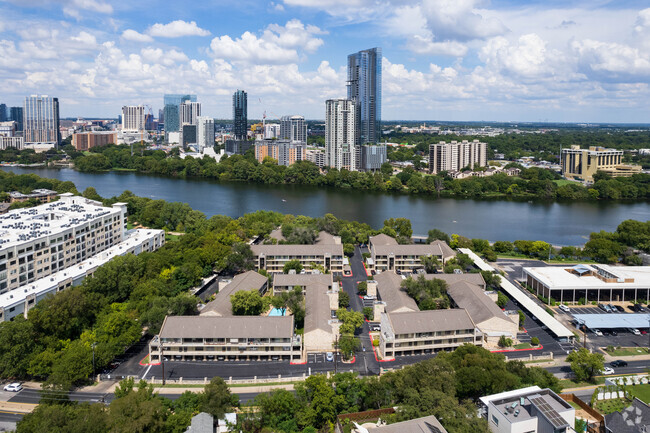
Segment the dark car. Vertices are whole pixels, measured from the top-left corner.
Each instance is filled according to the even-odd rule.
[[[614,306],[616,307],[616,308],[619,312],[623,312],[625,311],[624,307],[623,307],[619,305]]]
[[[613,361],[609,364],[613,367],[624,367],[628,366],[628,363],[626,361],[622,360],[616,360],[614,361]]]
[[[618,335],[617,332],[618,331],[612,330],[610,332],[612,336],[616,336]]]

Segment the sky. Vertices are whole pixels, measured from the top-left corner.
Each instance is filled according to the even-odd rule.
[[[21,105],[27,94],[46,94],[59,97],[61,117],[117,117],[123,105],[150,104],[156,117],[165,93],[196,93],[204,115],[220,118],[232,117],[231,95],[237,88],[248,91],[248,118],[260,118],[265,111],[269,120],[287,114],[300,114],[310,119],[324,119],[325,99],[345,97],[347,54],[377,46],[383,49],[382,120],[496,121],[650,123],[650,9],[648,1],[472,0],[214,0],[208,1],[0,0],[0,101],[10,106]]]

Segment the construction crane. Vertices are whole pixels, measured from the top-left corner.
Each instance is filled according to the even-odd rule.
[[[147,104],[144,104],[144,107],[148,110],[144,114],[144,121],[141,130],[141,143],[140,141],[141,156],[143,155],[144,143],[144,134],[146,130],[147,117],[148,118],[150,118],[153,122],[153,111],[151,105]],[[133,142],[131,142],[131,156],[133,156]]]

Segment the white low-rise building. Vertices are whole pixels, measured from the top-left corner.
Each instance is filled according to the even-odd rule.
[[[27,312],[48,295],[55,294],[64,289],[81,284],[85,277],[91,275],[100,267],[115,257],[131,253],[136,254],[155,251],[165,243],[165,234],[163,230],[144,229],[130,230],[123,241],[100,253],[84,261],[23,286],[17,289],[0,295],[0,321],[8,321],[21,314],[27,317]]]

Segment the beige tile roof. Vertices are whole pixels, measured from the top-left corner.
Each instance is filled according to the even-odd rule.
[[[369,243],[373,245],[373,246],[386,245],[398,245],[397,241],[394,238],[382,233],[375,236],[370,236],[369,239]]]
[[[314,284],[322,284],[331,287],[333,283],[331,274],[315,274],[308,273],[304,274],[276,274],[273,279],[273,287],[298,286],[307,287]]]
[[[399,313],[389,313],[388,316],[395,334],[406,334],[424,332],[431,332],[470,329],[475,329],[474,323],[465,309],[443,309],[441,310],[433,310]]]
[[[167,316],[159,334],[161,338],[291,338],[293,334],[293,316],[274,317],[258,316],[240,316],[224,317],[202,316]]]
[[[448,294],[453,300],[456,305],[460,308],[466,309],[473,321],[477,324],[484,322],[493,318],[499,318],[511,323],[511,322],[502,310],[485,294],[483,289],[466,281],[461,281],[450,285],[447,290]]]
[[[455,257],[456,253],[443,241],[436,240],[430,244],[409,244],[405,245],[393,244],[373,244],[373,253],[377,256],[387,256],[392,254],[402,256],[410,255],[417,256],[435,255],[441,257],[444,259]]]
[[[265,255],[266,256],[295,256],[297,255],[304,256],[308,255],[321,256],[328,254],[332,256],[343,256],[343,246],[341,245],[326,244],[314,245],[297,245],[281,244],[279,245],[252,245],[251,248],[255,256]]]
[[[424,277],[428,280],[439,279],[445,281],[449,285],[464,281],[476,285],[480,287],[485,287],[485,281],[480,273],[466,273],[464,274],[424,274]]]
[[[318,234],[315,244],[320,245],[334,245],[341,244],[341,240],[339,236],[335,236],[325,231],[320,231]]]
[[[329,299],[326,286],[318,285],[311,290],[307,290],[305,296],[305,303],[306,311],[304,327],[304,332],[307,333],[314,330],[319,329],[323,330],[327,332],[332,332],[332,328],[329,322],[331,319],[331,313]]]
[[[379,427],[369,430],[374,433],[447,433],[446,429],[442,426],[435,416],[431,415],[429,416],[410,420]]]
[[[377,288],[381,301],[386,302],[386,312],[391,312],[402,309],[409,309],[413,311],[419,311],[417,304],[413,298],[411,298],[401,286],[403,280],[401,276],[391,271],[387,271],[376,275],[374,278],[377,282]]]
[[[201,315],[232,316],[232,308],[230,300],[230,296],[239,291],[244,290],[261,290],[267,282],[267,277],[260,274],[255,271],[248,271],[244,273],[236,275],[230,283],[217,293],[214,300],[209,302],[200,312]]]

